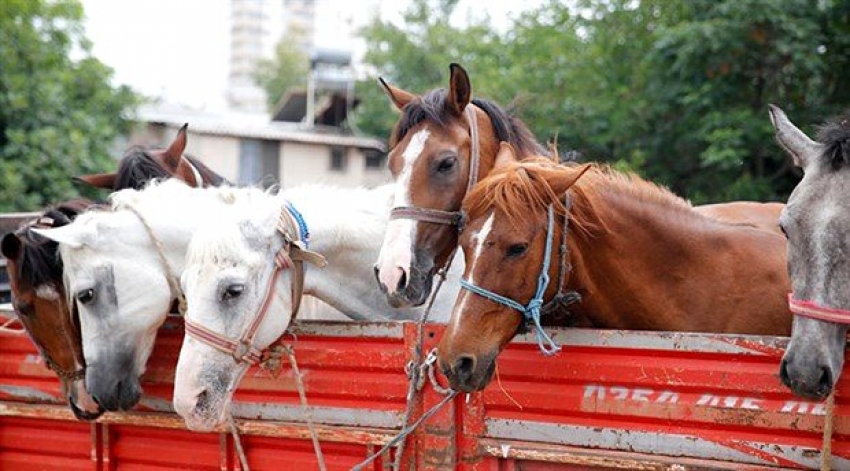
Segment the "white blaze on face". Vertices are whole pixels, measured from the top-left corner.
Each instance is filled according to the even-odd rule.
[[[389,221],[377,263],[380,282],[385,285],[390,293],[395,292],[402,274],[409,273],[412,262],[413,241],[416,221],[409,219],[396,219]],[[425,128],[413,135],[407,147],[402,154],[403,160],[403,167],[396,183],[396,189],[393,207],[399,207],[411,206],[411,181],[413,166],[425,147],[430,131]]]
[[[493,228],[495,217],[495,211],[493,211],[485,221],[480,230],[473,232],[470,238],[474,245],[472,251],[471,260],[466,260],[469,264],[467,272],[468,276],[467,282],[475,286],[474,274],[480,257],[486,245],[486,242]],[[458,303],[455,308],[455,313],[465,313],[467,300],[475,294],[462,289],[458,298]],[[451,316],[453,328],[457,328],[457,323],[459,322],[460,314]]]

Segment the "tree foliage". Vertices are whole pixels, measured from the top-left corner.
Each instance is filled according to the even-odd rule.
[[[376,20],[362,32],[368,46],[367,61],[393,83],[417,93],[446,84],[449,61],[462,63],[471,74],[475,94],[516,106],[522,119],[544,140],[557,136],[560,146],[580,151],[585,160],[608,161],[619,167],[634,170],[698,202],[738,199],[784,199],[799,178],[786,155],[774,144],[766,108],[767,102],[782,105],[806,130],[850,104],[850,3],[845,0],[705,0],[681,1],[655,0],[581,0],[564,4],[553,1],[513,18],[505,33],[495,33],[485,17],[459,29],[450,24],[454,1],[415,0],[399,26]],[[357,89],[364,101],[356,116],[360,128],[385,138],[397,116],[374,82],[369,80]]]
[[[300,46],[303,41],[306,32],[293,26],[284,37],[280,40],[275,49],[274,58],[261,60],[258,64],[254,74],[254,79],[266,92],[268,109],[272,110],[286,92],[290,89],[295,87],[306,88],[309,72],[309,59]]]
[[[116,137],[130,129],[125,117],[128,110],[137,103],[137,97],[125,86],[114,88],[109,84],[113,71],[90,55],[90,45],[84,36],[82,24],[83,10],[78,2],[70,0],[3,0],[0,10],[0,211],[36,210],[52,203],[79,195],[71,179],[72,175],[103,171],[115,165],[109,155],[110,147]]]

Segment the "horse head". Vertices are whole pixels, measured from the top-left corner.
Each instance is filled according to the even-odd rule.
[[[77,418],[83,420],[92,420],[100,416],[104,411],[90,396],[85,386],[85,373],[86,365],[82,350],[79,327],[75,322],[76,316],[69,311],[62,282],[62,263],[58,256],[57,244],[36,234],[34,228],[60,227],[66,225],[91,202],[83,200],[73,200],[46,210],[40,217],[3,237],[0,249],[6,258],[15,313],[45,360],[46,365],[59,377],[71,408]]]
[[[490,171],[501,141],[509,141],[523,155],[543,152],[528,129],[517,119],[487,100],[473,99],[470,78],[461,66],[452,63],[448,90],[438,89],[419,96],[381,82],[390,100],[403,113],[390,138],[391,150],[388,157],[388,166],[395,181],[394,209],[375,268],[375,274],[391,305],[398,307],[423,304],[430,292],[433,275],[446,263],[456,247],[461,203],[470,186]]]
[[[769,112],[779,145],[790,154],[794,164],[804,170],[804,176],[792,193],[780,218],[780,225],[788,240],[788,268],[792,283],[791,307],[794,315],[791,339],[781,363],[780,376],[784,384],[798,395],[813,398],[823,398],[831,392],[843,368],[847,332],[850,321],[850,286],[847,281],[850,276],[850,259],[847,255],[848,241],[846,230],[850,230],[850,204],[843,198],[845,190],[850,183],[850,114],[841,117],[821,128],[817,141],[811,139],[791,122],[779,107],[770,104]]]

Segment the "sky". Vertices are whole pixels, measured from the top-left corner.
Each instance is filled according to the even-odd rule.
[[[82,0],[86,15],[86,33],[93,46],[93,55],[115,70],[115,84],[126,84],[147,96],[161,98],[164,102],[187,105],[195,108],[222,111],[226,108],[225,95],[228,73],[230,0]],[[376,13],[386,20],[398,22],[409,2],[401,0],[316,0],[316,46],[352,50],[356,58],[362,56],[366,46],[355,35],[356,29],[367,23]],[[496,28],[503,29],[508,23],[509,16],[541,4],[543,0],[504,0],[490,2],[485,8]],[[476,0],[461,0],[451,21],[460,25],[481,8]]]

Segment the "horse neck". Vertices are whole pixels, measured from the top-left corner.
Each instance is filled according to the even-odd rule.
[[[589,319],[594,326],[606,328],[661,330],[687,330],[687,320],[679,315],[686,310],[681,299],[669,293],[687,291],[686,286],[706,282],[703,278],[694,274],[695,270],[703,270],[711,256],[702,240],[705,233],[717,229],[717,223],[692,213],[688,209],[661,201],[643,200],[637,196],[615,191],[597,191],[590,210],[605,226],[589,236],[574,228],[569,235],[570,258],[573,268],[569,283],[570,288],[582,294],[582,302],[572,308],[576,313]],[[588,204],[587,195],[575,195],[574,204],[575,209]]]
[[[378,256],[392,201],[393,187],[388,185],[373,189],[346,189],[315,186],[305,186],[285,191],[284,195],[304,217],[310,232],[310,248],[322,254],[329,261],[326,267],[318,268],[305,264],[304,293],[315,296],[353,318],[362,319],[378,316],[387,318],[408,319],[413,317],[412,311],[407,309],[393,309],[389,307],[374,278],[372,267]]]

